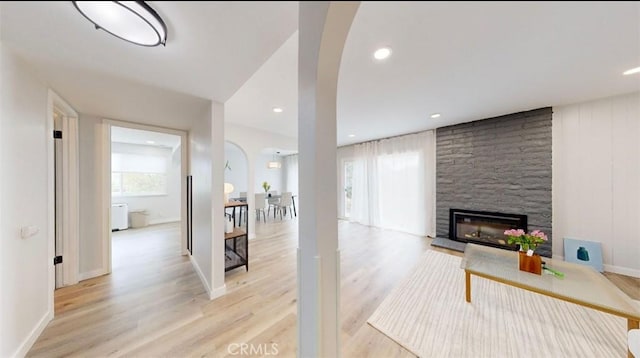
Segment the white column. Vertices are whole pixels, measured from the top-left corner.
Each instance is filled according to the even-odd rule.
[[[212,277],[212,286],[211,298],[219,297],[225,293],[225,269],[224,236],[225,227],[224,224],[224,165],[225,161],[224,148],[224,105],[218,102],[213,101],[211,109],[211,139],[212,171],[211,175],[212,187],[211,194],[212,204],[212,232],[211,253],[212,261],[211,265]]]
[[[247,217],[249,229],[249,238],[252,239],[256,237],[255,228],[257,224],[255,210],[255,172],[256,154],[249,152],[249,149],[243,149],[246,157],[247,163],[247,193],[248,213]]]
[[[336,137],[336,101],[338,73],[345,40],[358,7],[358,2],[341,3],[333,2],[301,2],[299,6],[299,172],[300,207],[298,261],[298,357],[340,357],[339,334],[339,292],[340,278],[337,230]]]

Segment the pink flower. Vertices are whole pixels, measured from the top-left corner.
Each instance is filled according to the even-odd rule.
[[[539,236],[542,240],[547,241],[548,239],[548,238],[544,233],[540,233],[541,236]]]
[[[504,233],[504,235],[511,236],[521,236],[525,234],[525,232],[521,229],[509,229],[511,230],[506,230]]]
[[[546,235],[542,232],[538,230],[535,230],[531,232],[531,234],[532,236],[537,237],[545,241],[549,240],[548,239]]]
[[[529,249],[534,250],[536,249],[538,245],[548,240],[547,236],[542,231],[538,230],[534,230],[527,234],[524,230],[520,229],[512,229],[504,231],[504,235],[508,236],[508,244],[520,244],[520,250],[525,251]]]

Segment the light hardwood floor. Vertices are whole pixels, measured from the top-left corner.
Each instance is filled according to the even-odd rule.
[[[178,225],[163,225],[117,233],[114,237],[114,253],[113,274],[81,282],[77,285],[57,290],[55,294],[56,316],[30,351],[28,356],[41,357],[81,356],[86,357],[118,356],[139,357],[220,357],[249,356],[238,354],[242,344],[251,344],[255,350],[253,356],[274,355],[284,357],[295,356],[296,340],[296,274],[297,220],[274,221],[256,225],[258,238],[250,241],[250,272],[241,267],[226,274],[227,295],[213,301],[209,301],[188,259],[179,255]],[[411,269],[423,252],[432,248],[429,239],[340,221],[341,274],[342,348],[344,357],[413,357],[410,353],[370,326],[365,322],[390,291]],[[636,299],[640,299],[640,280],[623,276],[608,274],[612,281]],[[460,253],[439,249],[456,255]]]

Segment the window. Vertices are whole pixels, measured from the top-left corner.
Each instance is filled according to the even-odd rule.
[[[126,173],[112,172],[112,196],[137,196],[160,195],[167,195],[167,185],[166,174],[150,173]]]
[[[112,177],[111,175],[112,196],[136,196],[167,195],[167,164],[168,158],[157,155],[144,155],[125,153],[112,153]]]

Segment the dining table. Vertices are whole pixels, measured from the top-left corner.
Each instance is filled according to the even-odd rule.
[[[295,199],[298,195],[292,195],[292,200],[294,216],[298,217],[297,216]],[[274,198],[279,199],[283,196],[280,194],[270,194],[272,195],[267,195],[266,194],[265,199],[270,199]],[[246,202],[247,197],[237,197],[233,198],[228,199],[230,200],[244,202]]]

